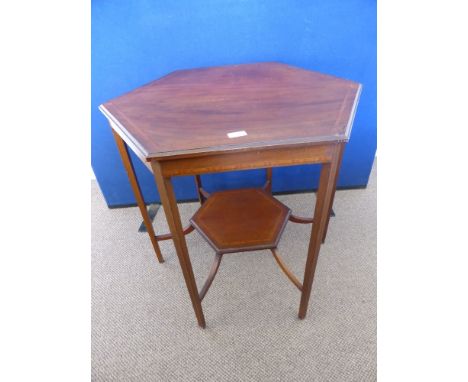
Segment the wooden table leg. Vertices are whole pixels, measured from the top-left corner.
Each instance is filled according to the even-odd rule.
[[[132,188],[139,208],[147,231],[154,249],[157,258],[160,263],[164,263],[164,260],[158,243],[156,237],[150,217],[142,195],[131,159],[129,154],[127,145],[119,135],[113,130],[112,130],[121,157],[129,179]]]
[[[196,283],[189,255],[178,208],[172,184],[171,179],[163,176],[160,165],[155,159],[151,162],[157,186],[166,217],[173,239],[176,251],[186,284],[192,303],[199,326],[205,328],[206,324],[201,304],[201,300]]]
[[[332,193],[331,198],[329,203],[328,212],[322,238],[322,243],[324,243],[326,238],[327,233],[333,205],[334,199],[337,183],[339,172],[339,170],[341,166],[342,159],[345,146],[345,143],[341,143],[339,147],[338,160],[338,167],[334,177],[334,181]]]
[[[266,191],[271,194],[272,192],[272,168],[270,167],[271,168],[266,168],[266,185],[267,183]]]
[[[298,316],[301,319],[305,318],[307,311],[315,270],[325,227],[331,199],[333,194],[334,184],[338,168],[339,160],[339,146],[337,146],[331,162],[322,164],[319,185],[317,194],[312,229],[304,275],[302,291]]]
[[[205,200],[205,199],[201,191],[202,184],[200,175],[195,175],[195,178],[194,176],[197,192],[197,193],[199,200],[200,204],[203,204]]]

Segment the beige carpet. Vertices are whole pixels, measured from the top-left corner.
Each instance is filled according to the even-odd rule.
[[[364,190],[337,191],[334,208],[337,216],[331,219],[327,240],[321,249],[307,317],[302,321],[297,318],[300,294],[279,269],[269,251],[225,255],[217,276],[203,302],[207,329],[198,328],[172,243],[162,242],[161,247],[166,263],[157,263],[147,234],[137,232],[141,219],[137,208],[107,209],[96,182],[92,182],[92,380],[98,381],[376,381],[376,174],[374,169],[368,188]],[[302,281],[310,227],[289,222],[283,235],[279,248],[284,260]],[[186,238],[199,288],[208,274],[214,252],[195,231]],[[297,214],[312,215],[314,194],[297,194],[277,197]],[[185,222],[196,211],[198,204],[180,204],[181,215]],[[167,232],[167,225],[161,208],[155,220],[157,232]]]

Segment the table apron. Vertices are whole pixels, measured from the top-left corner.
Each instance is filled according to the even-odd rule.
[[[228,152],[213,154],[205,156],[165,160],[159,161],[162,171],[164,177],[180,176],[240,170],[288,166],[306,164],[327,163],[332,161],[333,155],[339,143],[333,143],[305,146],[292,146],[288,147],[257,149],[246,151]]]

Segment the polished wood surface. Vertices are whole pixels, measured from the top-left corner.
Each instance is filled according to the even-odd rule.
[[[312,224],[313,222],[313,218],[303,217],[292,214],[291,214],[289,218],[289,220],[295,223],[304,224]]]
[[[158,260],[163,262],[157,241],[172,239],[199,327],[206,327],[205,319],[201,303],[213,281],[224,253],[269,248],[280,268],[301,292],[301,297],[298,316],[303,319],[306,315],[320,247],[325,238],[344,146],[349,137],[361,87],[357,83],[277,63],[262,63],[178,71],[104,104],[100,108],[108,119],[116,138],[117,145]],[[322,164],[313,218],[292,215],[290,210],[271,195],[273,167],[307,164]],[[276,247],[287,221],[312,225],[303,281],[299,281],[280,257]],[[132,149],[154,175],[171,234],[155,235],[127,149]],[[266,181],[263,189],[237,190],[209,193],[202,187],[201,174],[257,168],[266,168]],[[185,238],[195,227],[216,251],[215,258],[203,287],[198,291]],[[194,175],[201,207],[189,224],[184,230],[170,178],[183,175]],[[231,139],[227,135],[234,132],[236,137]]]
[[[201,300],[198,291],[190,259],[177,204],[172,184],[170,178],[163,176],[160,165],[157,161],[151,161],[157,187],[165,213],[176,251],[186,284],[199,326],[205,329],[206,323],[201,304]]]
[[[326,220],[329,213],[329,205],[333,192],[334,181],[338,170],[338,162],[340,146],[335,144],[335,153],[331,162],[322,164],[322,166],[317,194],[313,220],[312,229],[304,275],[302,286],[302,291],[298,316],[301,319],[305,318],[307,312],[310,295],[320,248],[323,238]]]
[[[271,251],[272,253],[274,258],[278,264],[280,268],[295,286],[301,291],[302,291],[302,285],[301,283],[293,273],[289,269],[286,265],[285,263],[280,256],[278,251],[276,248],[272,248]]]
[[[329,223],[332,212],[332,210],[336,188],[338,180],[339,172],[341,165],[342,160],[345,147],[345,143],[340,143],[338,151],[339,149],[338,157],[337,162],[338,160],[337,166],[338,166],[334,179],[334,183],[332,189],[332,194],[329,203],[328,207],[328,211],[324,228],[323,233],[322,243],[324,243],[326,238]]]
[[[203,189],[202,188],[202,183],[200,175],[196,174],[194,178],[197,191],[197,193],[200,204],[203,204],[206,199],[206,196]]]
[[[223,254],[219,253],[216,253],[208,276],[199,294],[200,300],[204,300],[203,299],[211,286],[219,268],[222,258]]]
[[[155,237],[157,241],[172,240],[173,238],[172,234],[168,233],[170,234],[166,234],[156,235]],[[195,228],[190,224],[185,228],[183,230],[183,234],[186,235],[194,231]]]
[[[163,263],[164,261],[154,230],[151,219],[150,219],[144,199],[137,180],[132,161],[128,152],[128,148],[125,143],[115,131],[113,131],[117,146],[125,168],[141,214],[143,219],[144,224],[149,236],[157,258],[160,263]]]
[[[271,167],[266,169],[266,181],[264,187],[265,190],[271,194],[272,192],[272,169]]]
[[[297,144],[283,147],[267,147],[263,149],[246,149],[216,153],[209,153],[203,156],[196,156],[188,158],[178,158],[170,160],[160,160],[164,176],[177,176],[197,174],[203,174],[224,171],[232,171],[246,169],[256,169],[271,166],[277,167],[304,164],[323,163],[331,160],[333,148],[333,144],[322,144],[296,145]]]
[[[307,142],[348,141],[353,119],[361,87],[359,83],[279,63],[255,63],[177,71],[103,104],[99,108],[114,124],[115,128],[124,140],[140,152],[140,156],[147,159],[250,147],[262,147]],[[242,136],[230,138],[229,133],[244,132]]]
[[[239,189],[212,193],[206,201],[190,220],[192,224],[208,242],[218,254],[249,251],[272,248],[276,248],[289,216],[290,209],[274,198],[267,192],[261,189]]]

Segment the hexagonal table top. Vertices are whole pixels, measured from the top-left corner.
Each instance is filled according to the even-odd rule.
[[[100,109],[110,121],[113,127],[141,158],[146,159],[211,152],[220,150],[270,146],[294,143],[307,143],[348,140],[361,88],[359,83],[280,63],[254,63],[176,71],[150,83],[101,105]]]
[[[191,222],[196,229],[218,253],[224,253],[237,252],[276,248],[281,235],[291,213],[290,209],[262,189],[241,189],[224,191],[213,193],[193,216]]]

